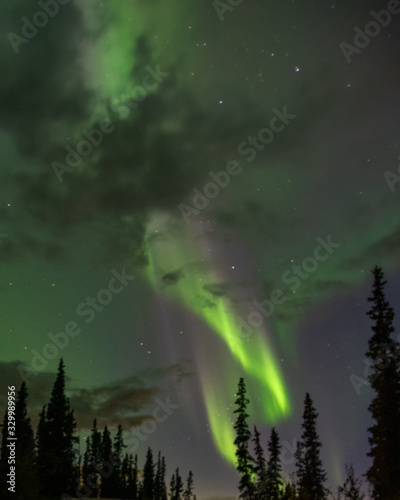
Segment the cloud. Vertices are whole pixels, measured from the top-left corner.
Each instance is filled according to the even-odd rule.
[[[1,126],[9,135],[9,148],[17,146],[19,158],[13,162],[7,174],[10,193],[18,193],[17,210],[24,213],[25,225],[17,224],[10,212],[4,214],[9,227],[14,229],[1,254],[2,259],[23,258],[29,254],[48,259],[59,259],[79,251],[73,244],[78,234],[83,247],[96,246],[96,258],[107,265],[129,264],[140,267],[146,264],[144,237],[148,214],[155,210],[177,211],[178,203],[186,201],[193,187],[202,185],[206,174],[203,166],[221,169],[236,150],[238,144],[258,125],[265,126],[265,109],[252,109],[245,95],[233,108],[215,110],[209,99],[206,109],[203,100],[181,76],[193,63],[180,54],[178,67],[169,58],[170,67],[164,67],[165,59],[155,50],[151,35],[136,32],[132,24],[131,61],[125,61],[134,68],[126,81],[118,74],[109,76],[120,84],[123,80],[127,95],[145,75],[148,65],[170,74],[123,120],[113,109],[112,101],[93,85],[93,72],[100,70],[102,55],[97,53],[97,36],[101,37],[114,28],[115,18],[105,16],[97,22],[95,13],[90,13],[90,22],[98,25],[98,33],[89,23],[84,11],[70,2],[16,55],[6,43],[0,50],[5,66],[5,76],[0,83],[0,104],[3,110]],[[71,172],[67,172],[59,184],[51,165],[55,161],[65,163],[66,146],[74,147],[83,138],[82,130],[98,126],[99,119],[109,116],[116,129],[106,136],[100,145]],[[10,2],[10,9],[1,22],[5,32],[19,30],[21,11],[30,19],[38,7],[25,0],[15,8]],[[283,147],[281,137],[273,149]]]
[[[219,284],[215,283],[213,284],[207,284],[203,286],[203,289],[208,292],[214,297],[222,297],[226,296],[228,291],[230,287],[230,285],[223,283]]]
[[[354,271],[355,270],[368,270],[375,265],[380,265],[384,262],[386,268],[397,264],[398,258],[398,251],[400,244],[400,228],[397,228],[388,234],[377,239],[373,242],[363,248],[361,254],[351,259],[347,259],[344,263],[345,269]],[[372,266],[371,263],[375,263]]]
[[[161,278],[162,282],[167,286],[177,284],[180,280],[184,278],[185,276],[182,270],[178,270],[176,271],[171,272],[164,274]]]
[[[137,374],[114,381],[107,384],[86,388],[66,375],[66,393],[69,398],[79,429],[90,429],[96,417],[99,426],[108,425],[111,429],[121,423],[125,429],[136,427],[145,421],[153,418],[147,412],[152,406],[157,396],[177,386],[185,379],[193,375],[186,360],[182,360],[182,362],[165,368],[148,369]],[[34,376],[30,377],[27,382],[28,396],[28,413],[35,429],[38,422],[38,417],[44,405],[48,405],[56,374],[48,372],[41,372]],[[7,396],[7,387],[14,385],[18,391],[22,382],[18,370],[22,364],[26,369],[26,364],[17,361],[11,362],[0,362],[0,377],[3,382],[0,392],[0,416],[5,411]]]
[[[80,428],[86,429],[90,428],[95,417],[97,419],[100,426],[107,425],[110,427],[116,426],[120,423],[125,427],[131,428],[141,424],[145,420],[149,418],[147,414],[137,415],[151,405],[155,397],[160,393],[160,389],[156,387],[147,387],[140,378],[133,376],[108,385],[97,387],[90,389],[76,389],[71,391],[70,401]]]

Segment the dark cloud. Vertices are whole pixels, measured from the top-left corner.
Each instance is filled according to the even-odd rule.
[[[212,296],[217,297],[221,297],[226,296],[228,291],[231,287],[227,284],[207,284],[203,286],[203,289],[211,294]]]
[[[362,253],[358,256],[354,258],[345,260],[343,264],[344,268],[348,270],[366,271],[370,271],[371,262],[376,263],[373,265],[381,265],[382,262],[385,262],[385,269],[389,270],[391,267],[396,265],[398,261],[398,252],[400,245],[400,228],[395,228],[391,233],[379,239],[378,240],[362,249]]]
[[[155,403],[155,398],[178,385],[187,378],[193,376],[187,361],[164,368],[151,368],[140,373],[99,386],[88,388],[76,387],[76,381],[66,376],[66,392],[69,398],[79,429],[91,429],[95,417],[100,426],[116,427],[120,423],[126,428],[135,427],[152,418],[147,412]],[[37,426],[39,414],[43,406],[48,404],[55,379],[56,373],[40,372],[28,378],[27,382],[28,394],[28,413],[35,428]],[[27,369],[26,365],[18,361],[12,362],[0,362],[0,378],[3,382],[0,391],[0,415],[5,410],[7,397],[7,387],[13,385],[18,390],[22,382],[20,374],[21,367]]]
[[[97,387],[90,389],[79,389],[71,391],[70,401],[80,428],[90,428],[93,422],[96,417],[100,426],[107,425],[111,427],[117,426],[120,422],[124,427],[133,427],[140,424],[144,419],[149,419],[148,415],[136,415],[150,406],[153,402],[155,397],[160,393],[160,389],[153,387],[146,387],[141,380],[136,377],[131,377],[105,386]]]
[[[177,284],[180,280],[184,278],[185,276],[182,270],[179,270],[171,272],[164,274],[161,278],[161,279],[164,285],[168,286]]]
[[[91,96],[84,84],[82,70],[79,61],[79,43],[85,35],[81,12],[72,2],[64,6],[60,6],[60,11],[26,44],[18,45],[19,52],[15,53],[7,37],[10,32],[22,36],[22,14],[30,21],[39,9],[37,4],[25,0],[16,4],[6,0],[0,24],[2,39],[0,47],[3,75],[0,84],[0,103],[2,110],[0,126],[12,134],[23,153],[40,158],[50,158],[55,144],[55,138],[69,135],[72,127],[87,118]]]
[[[89,123],[97,124],[94,113],[99,97],[87,88],[82,66],[82,51],[92,36],[85,27],[81,11],[71,2],[43,29],[16,55],[6,43],[1,50],[7,76],[0,84],[1,104],[4,110],[2,126],[16,142],[23,157],[36,160],[30,167],[16,167],[9,184],[10,189],[19,193],[19,210],[27,214],[25,227],[20,227],[4,248],[2,258],[23,257],[29,252],[45,259],[56,259],[70,251],[78,228],[83,246],[91,244],[99,232],[100,251],[96,251],[96,258],[115,265],[122,261],[138,266],[145,265],[144,233],[148,213],[153,210],[177,210],[178,204],[185,201],[193,188],[202,185],[209,165],[219,169],[233,156],[237,156],[237,146],[251,131],[266,125],[265,111],[257,108],[250,113],[250,98],[244,95],[243,99],[226,109],[206,106],[178,80],[178,74],[188,62],[182,59],[179,66],[164,67],[154,54],[148,37],[142,35],[132,42],[132,50],[135,54],[135,65],[131,80],[139,83],[146,73],[146,67],[160,66],[162,70],[170,73],[155,92],[145,98],[125,119],[121,119],[110,103],[107,112],[116,128],[82,164],[64,176],[60,185],[50,164],[55,161],[65,163],[65,146],[80,138],[80,130]],[[3,30],[19,31],[21,10],[30,19],[37,8],[26,1],[11,10],[2,21]],[[301,140],[299,134],[285,132],[286,138],[281,137],[268,148],[273,155],[288,143]],[[107,30],[107,20],[103,19],[102,29]],[[14,221],[7,215],[9,227]],[[127,93],[132,85],[127,81]],[[37,71],[40,66],[46,71]]]

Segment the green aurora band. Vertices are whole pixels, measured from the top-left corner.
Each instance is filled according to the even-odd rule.
[[[218,335],[231,355],[230,357],[239,370],[235,374],[242,373],[253,393],[250,407],[252,418],[274,425],[289,415],[291,410],[287,390],[272,347],[268,341],[266,332],[256,328],[251,335],[245,338],[236,319],[235,311],[229,299],[225,297],[214,297],[205,290],[205,285],[218,283],[217,274],[211,270],[212,263],[201,256],[193,234],[187,233],[183,234],[175,229],[172,236],[164,217],[158,214],[148,226],[148,258],[147,277],[157,291],[163,293],[171,302],[183,306],[190,311]],[[216,368],[208,366],[206,370],[200,370],[201,385],[214,442],[220,452],[230,464],[236,465],[232,419],[232,404],[237,383],[231,368],[220,373],[217,380],[210,375]],[[253,399],[255,394],[262,397]]]

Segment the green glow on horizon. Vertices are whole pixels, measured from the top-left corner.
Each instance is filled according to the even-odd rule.
[[[280,370],[274,358],[275,354],[263,331],[255,328],[253,334],[248,338],[242,338],[236,312],[229,299],[225,297],[211,297],[204,288],[205,284],[218,283],[217,276],[213,270],[210,262],[206,262],[201,256],[196,242],[196,248],[191,234],[174,233],[172,238],[167,237],[166,220],[161,216],[157,216],[149,226],[149,233],[154,235],[150,228],[157,228],[158,237],[148,242],[148,256],[147,277],[156,289],[160,290],[173,302],[184,306],[207,324],[222,340],[231,353],[241,373],[245,373],[249,386],[256,386],[256,392],[261,398],[261,402],[254,402],[251,413],[252,417],[264,420],[273,425],[291,413],[288,393]],[[200,374],[202,389],[214,442],[222,455],[229,463],[236,464],[233,424],[228,423],[233,414],[231,408],[233,400],[232,379],[226,372],[222,380],[210,380],[209,375]],[[163,286],[161,278],[171,273],[172,284]],[[201,261],[204,265],[201,272],[192,265]],[[188,273],[179,270],[186,265],[191,269]]]

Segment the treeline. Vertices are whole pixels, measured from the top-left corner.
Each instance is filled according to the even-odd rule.
[[[260,443],[260,434],[255,426],[253,435],[249,429],[247,408],[249,403],[243,378],[240,378],[235,404],[237,417],[235,425],[237,469],[240,475],[239,490],[239,498],[245,500],[326,500],[332,498],[347,500],[362,500],[366,497],[362,490],[363,479],[355,477],[353,466],[345,464],[346,478],[344,484],[338,487],[336,497],[325,485],[327,478],[320,456],[321,444],[317,430],[317,412],[309,393],[305,396],[301,438],[293,457],[297,471],[288,480],[284,478],[281,461],[281,446],[277,431],[273,427],[269,441],[267,459]],[[386,282],[381,268],[376,267],[372,270],[374,278],[372,296],[368,299],[373,305],[367,313],[373,323],[371,328],[373,333],[369,341],[366,357],[371,361],[368,378],[375,395],[369,407],[374,424],[368,429],[370,449],[368,455],[372,460],[372,464],[368,471],[364,474],[371,497],[375,500],[400,500],[400,344],[391,337],[395,330],[393,325],[394,311],[386,299],[384,290]],[[254,450],[249,450],[252,442]]]
[[[293,457],[296,465],[296,473],[288,480],[284,476],[281,460],[282,450],[278,433],[275,428],[272,428],[267,448],[268,452],[267,458],[261,445],[260,434],[256,426],[251,434],[247,421],[248,417],[247,408],[249,401],[246,395],[246,387],[243,377],[239,382],[235,411],[238,415],[235,426],[236,436],[235,443],[236,449],[237,469],[241,476],[239,484],[240,498],[247,500],[325,500],[330,492],[324,485],[327,476],[320,458],[321,443],[317,431],[317,419],[318,415],[310,395],[305,396],[301,440],[297,442],[296,450]],[[350,465],[345,485],[339,488],[339,494],[343,494],[344,498],[351,500],[361,500],[365,497],[361,491],[361,481],[354,477],[354,469]],[[253,442],[253,451],[249,449]]]
[[[173,473],[168,485],[166,477],[167,469],[165,459],[159,451],[155,460],[152,449],[148,448],[145,462],[141,470],[138,465],[138,457],[126,452],[121,424],[113,438],[106,425],[101,433],[97,428],[97,420],[94,421],[91,433],[86,442],[86,451],[81,457],[77,450],[76,421],[68,399],[65,394],[65,372],[62,358],[59,365],[49,404],[43,407],[35,436],[27,410],[27,401],[28,395],[26,383],[22,383],[15,400],[15,441],[8,440],[8,411],[5,412],[2,429],[0,468],[0,499],[29,500],[71,498],[115,498],[135,500],[196,500],[193,488],[193,475],[190,470],[187,480],[183,481],[178,469]],[[13,456],[16,475],[15,484],[8,475],[10,468],[9,459],[11,442],[16,444]]]

